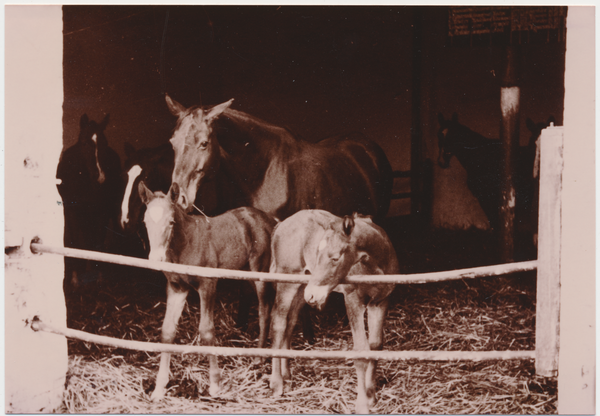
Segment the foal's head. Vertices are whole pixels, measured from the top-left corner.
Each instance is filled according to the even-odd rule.
[[[147,207],[144,216],[144,221],[147,230],[150,247],[149,260],[167,261],[167,250],[169,246],[175,221],[175,209],[174,203],[171,199],[171,192],[167,195],[160,191],[152,192],[142,180],[138,186],[138,191],[142,201]]]
[[[355,226],[354,218],[350,216],[346,216],[340,221],[334,222],[325,232],[317,247],[316,265],[311,272],[312,275],[304,293],[305,299],[309,304],[321,310],[325,304],[329,294],[336,286],[342,282],[356,261],[356,251],[351,241],[351,235]]]
[[[177,203],[186,210],[191,210],[198,189],[203,181],[219,168],[220,148],[213,130],[213,121],[231,105],[233,99],[210,108],[203,108],[199,106],[194,106],[187,109],[166,95],[166,101],[171,112],[178,117],[177,126],[170,141],[175,153],[175,165],[172,178],[172,183],[177,183],[181,190]]]
[[[106,115],[104,119],[99,123],[93,120],[89,120],[87,114],[83,114],[80,120],[80,131],[78,139],[78,144],[81,150],[81,155],[93,181],[102,184],[106,179],[105,174],[101,165],[101,158],[100,154],[108,145],[104,132],[109,120],[109,115]]]

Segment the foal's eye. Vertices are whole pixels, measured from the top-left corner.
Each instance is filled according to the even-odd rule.
[[[208,142],[206,141],[202,141],[199,145],[200,148],[202,149],[206,149],[208,145]]]

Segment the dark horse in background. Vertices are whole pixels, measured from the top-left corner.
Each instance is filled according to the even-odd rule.
[[[438,164],[443,168],[448,168],[452,156],[456,156],[467,172],[467,184],[472,193],[478,200],[489,221],[492,229],[497,230],[501,227],[501,222],[499,212],[502,201],[501,189],[503,178],[503,159],[502,142],[498,139],[489,139],[459,123],[455,112],[450,120],[446,120],[442,114],[438,114],[439,127],[438,136],[439,151]],[[528,145],[520,147],[517,157],[515,177],[516,207],[516,224],[518,228],[532,234],[532,240],[535,244],[537,231],[537,192],[539,178],[534,171],[534,167],[536,156],[536,142],[542,130],[555,120],[551,116],[546,123],[533,123],[529,118],[526,125],[532,133]]]
[[[168,193],[171,183],[171,179],[174,163],[174,153],[171,145],[166,143],[158,147],[141,149],[136,151],[131,144],[126,143],[124,148],[126,157],[124,168],[124,175],[123,179],[126,185],[121,200],[119,216],[119,223],[125,239],[121,253],[136,257],[147,258],[150,249],[147,232],[143,220],[146,205],[142,201],[138,192],[138,184],[143,181],[152,192],[159,192]]]
[[[355,212],[373,216],[376,220],[384,218],[389,208],[393,179],[391,165],[380,146],[359,134],[337,136],[314,143],[296,139],[288,130],[268,123],[245,113],[229,108],[233,100],[208,108],[197,106],[186,108],[166,95],[169,110],[179,119],[170,141],[175,153],[175,164],[172,180],[182,189],[178,202],[185,210],[192,211],[197,191],[207,182],[216,181],[217,199],[220,209],[226,210],[242,206],[252,206],[282,220],[303,209],[322,209],[337,215],[351,215]]]
[[[64,151],[61,156],[57,170],[57,178],[61,180],[57,187],[62,199],[65,219],[64,247],[107,252],[107,243],[112,237],[108,230],[115,230],[119,209],[120,195],[122,191],[121,168],[120,159],[117,153],[109,147],[104,131],[108,123],[109,114],[100,123],[90,120],[85,113],[80,119],[80,131],[77,143]],[[97,279],[100,275],[100,264],[95,262],[65,257],[65,277],[64,286],[66,294],[81,285]]]

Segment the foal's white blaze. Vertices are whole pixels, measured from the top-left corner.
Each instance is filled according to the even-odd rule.
[[[121,215],[120,222],[123,229],[128,222],[129,224],[129,201],[131,196],[133,185],[137,177],[141,174],[142,170],[139,165],[134,165],[128,172],[128,181],[125,192],[124,198],[122,202],[121,209]]]
[[[166,213],[164,206],[149,204],[145,216],[145,221],[148,232],[150,246],[149,259],[157,261],[165,261],[168,242],[168,239],[165,234],[166,230],[163,228],[165,224],[164,216]]]
[[[163,207],[158,206],[148,207],[148,213],[151,219],[156,223],[158,223],[162,218],[164,214],[164,210]]]
[[[327,242],[326,238],[323,238],[320,242],[318,247],[318,251],[320,251],[324,250],[327,246]]]
[[[96,144],[95,151],[95,159],[97,168],[99,173],[98,178],[98,183],[102,184],[105,180],[105,175],[100,165],[98,157],[97,136],[98,135],[94,134],[91,139]]]

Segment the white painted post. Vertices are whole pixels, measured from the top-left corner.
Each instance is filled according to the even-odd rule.
[[[540,154],[539,228],[536,319],[536,373],[548,377],[557,375],[558,367],[560,296],[561,202],[563,159],[563,127],[550,127],[542,131],[540,138],[541,149]]]
[[[66,311],[62,286],[64,269],[62,256],[32,254],[29,248],[31,239],[39,236],[44,243],[63,246],[63,214],[55,178],[57,165],[62,147],[62,11],[60,6],[5,6],[5,187],[5,248],[10,248],[5,260],[5,413],[48,413],[61,409],[68,359],[66,338],[57,335],[33,331],[28,325],[35,316],[62,326],[66,326]]]
[[[596,165],[596,81],[597,77],[596,58],[596,6],[569,6],[567,20],[565,80],[564,129],[565,137],[563,187],[561,267],[561,307],[560,320],[561,330],[558,387],[558,413],[563,414],[596,414],[596,408],[596,264]]]

